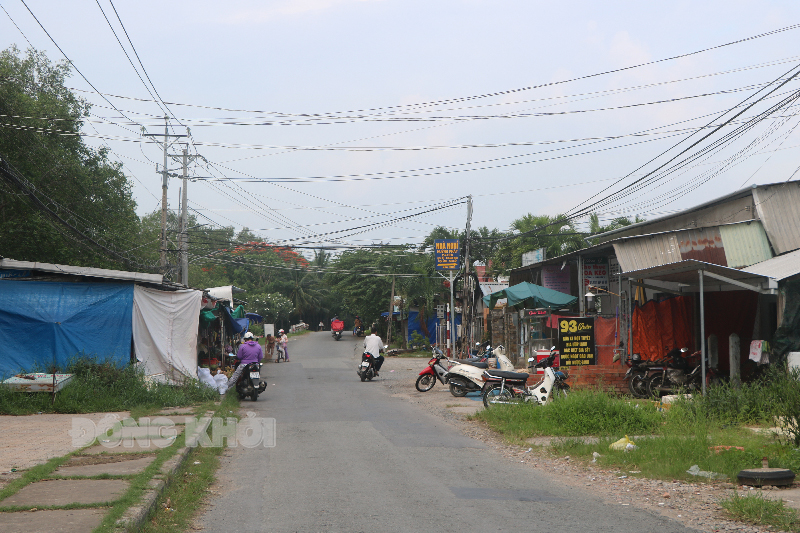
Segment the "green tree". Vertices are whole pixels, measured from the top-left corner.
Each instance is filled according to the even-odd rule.
[[[52,63],[44,53],[31,49],[23,53],[13,46],[0,53],[0,114],[3,125],[0,129],[0,157],[34,185],[37,190],[72,213],[61,212],[76,227],[96,240],[103,240],[115,249],[128,250],[138,248],[138,220],[130,185],[119,164],[110,162],[106,151],[92,149],[83,142],[80,131],[91,107],[86,101],[74,95],[64,84],[71,71],[68,62]],[[13,186],[0,179],[0,255],[25,260],[115,268],[130,268],[131,264],[66,235],[67,230],[37,209]]]

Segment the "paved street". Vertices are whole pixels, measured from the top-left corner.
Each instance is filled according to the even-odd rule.
[[[518,467],[478,441],[464,436],[440,419],[407,402],[391,396],[380,381],[361,383],[355,372],[360,353],[353,338],[348,335],[336,343],[328,333],[310,333],[290,342],[290,363],[264,365],[269,387],[256,403],[242,401],[243,408],[277,420],[277,448],[229,449],[221,467],[212,503],[198,521],[209,532],[288,531],[512,531],[661,532],[691,531],[680,524],[631,507],[608,506],[589,492],[560,484],[557,476],[548,477],[526,466]]]

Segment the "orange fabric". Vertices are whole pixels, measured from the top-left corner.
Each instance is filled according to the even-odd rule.
[[[616,336],[616,318],[607,318],[597,317],[594,322],[595,326],[596,365],[613,365],[613,351],[618,343]]]
[[[650,301],[643,306],[635,308],[632,319],[632,353],[639,353],[643,360],[653,360],[663,358],[670,349],[686,347],[694,352],[692,329],[692,298],[688,296],[677,296],[660,302]]]

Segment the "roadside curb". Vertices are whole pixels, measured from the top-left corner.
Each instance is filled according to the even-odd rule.
[[[115,529],[125,531],[138,531],[155,509],[158,499],[173,480],[174,475],[183,464],[193,448],[185,445],[177,451],[175,455],[163,464],[157,475],[163,479],[154,478],[150,480],[141,501],[127,509],[123,515],[116,523]],[[194,433],[185,437],[185,442],[196,442],[201,432],[207,431],[213,412],[207,412],[205,416],[200,419],[200,423]]]

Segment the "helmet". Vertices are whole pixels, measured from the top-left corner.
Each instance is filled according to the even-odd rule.
[[[279,333],[284,333],[284,331],[285,330],[281,329],[280,328]]]
[[[252,332],[248,332],[244,334],[243,339],[245,340],[249,340],[254,338],[254,336]]]

